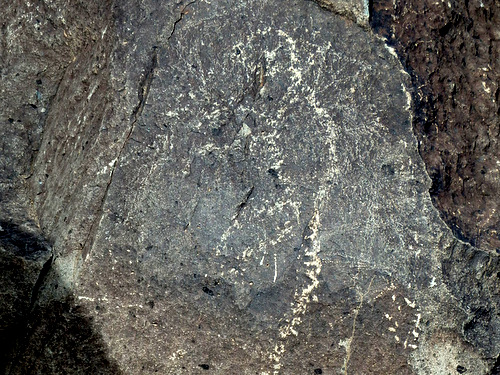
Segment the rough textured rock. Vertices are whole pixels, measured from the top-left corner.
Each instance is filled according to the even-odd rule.
[[[28,332],[27,327],[29,319],[36,315],[35,307],[39,291],[52,264],[52,248],[45,231],[40,230],[32,193],[26,183],[32,176],[32,163],[39,148],[47,117],[59,87],[65,76],[65,69],[91,44],[100,20],[103,7],[97,3],[92,2],[85,4],[74,1],[67,3],[47,1],[43,2],[12,2],[2,7],[0,54],[0,143],[1,152],[0,165],[0,281],[1,288],[0,311],[0,373],[8,372],[8,358],[19,354],[19,346]],[[46,329],[51,330],[53,322],[47,322]]]
[[[342,16],[348,19],[350,19],[356,22],[362,26],[368,26],[369,24],[370,5],[368,0],[314,0],[322,7]]]
[[[382,0],[374,2],[372,24],[375,30],[388,38],[402,58],[407,69],[412,75],[416,108],[415,129],[420,145],[420,151],[433,182],[431,195],[443,218],[459,237],[482,249],[500,252],[500,147],[499,143],[500,127],[499,89],[500,73],[500,3],[496,1],[418,1],[408,0],[395,2]]]
[[[30,216],[53,249],[28,279],[35,280],[23,315],[14,353],[5,360],[8,374],[100,373],[105,374],[194,374],[405,374],[494,373],[500,348],[499,325],[498,257],[456,239],[434,209],[428,191],[431,186],[412,131],[411,80],[385,42],[352,22],[305,0],[155,2],[142,0],[101,4],[97,17],[84,19],[92,4],[79,16],[87,31],[75,59],[68,60],[41,124],[43,133],[28,173],[26,207],[14,203]],[[18,155],[27,155],[28,141]],[[12,175],[7,182],[23,180]]]

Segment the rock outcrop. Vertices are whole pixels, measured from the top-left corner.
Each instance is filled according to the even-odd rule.
[[[500,366],[495,363],[500,350],[498,256],[456,238],[433,206],[429,192],[432,186],[413,131],[412,80],[386,42],[367,29],[366,2],[355,2],[347,13],[344,2],[295,0],[158,2],[125,0],[94,5],[72,5],[64,12],[58,2],[17,10],[12,6],[12,23],[3,28],[3,79],[12,82],[6,96],[5,117],[5,140],[6,153],[1,241],[7,303],[0,305],[4,330],[10,338],[2,359],[6,374],[197,374],[447,374],[451,373],[494,374]],[[22,41],[43,41],[44,61],[35,48],[15,52]],[[15,64],[24,54],[31,72]],[[29,82],[36,90],[18,94]],[[34,35],[29,21],[44,31]],[[38,87],[47,81],[47,95]],[[29,122],[21,117],[33,109]]]

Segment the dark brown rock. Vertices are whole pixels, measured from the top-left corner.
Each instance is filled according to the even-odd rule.
[[[433,182],[431,193],[435,205],[440,211],[443,218],[458,237],[477,247],[490,251],[500,251],[500,146],[499,142],[500,128],[499,90],[500,73],[500,4],[496,1],[418,1],[408,0],[395,2],[385,1],[374,1],[371,23],[375,31],[386,37],[393,44],[407,69],[412,75],[416,113],[414,120],[414,128],[420,144],[420,151]]]

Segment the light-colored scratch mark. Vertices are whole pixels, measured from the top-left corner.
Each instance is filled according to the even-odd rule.
[[[411,301],[407,298],[405,297],[404,299],[406,303],[409,307],[414,308],[416,307],[416,303]]]
[[[277,257],[275,253],[274,255],[274,261],[275,269],[273,283],[275,283],[277,278]]]
[[[371,288],[374,277],[372,277],[369,284],[366,292],[360,296],[360,301],[358,306],[356,310],[355,310],[351,335],[347,340],[343,341],[343,345],[346,350],[346,356],[344,360],[344,363],[341,370],[343,375],[347,375],[347,371],[352,351],[351,349],[353,340],[355,335],[357,318],[362,307],[363,306],[364,298],[369,292]]]
[[[406,86],[402,83],[401,84],[403,93],[404,92],[407,99],[407,105],[406,110],[410,110],[411,108],[412,99],[411,96],[410,92],[407,90]]]
[[[84,296],[78,296],[78,299],[81,300],[87,300],[93,302],[95,301],[95,299],[90,297]]]
[[[415,327],[418,329],[420,329],[421,314],[419,313],[415,315],[417,316],[415,317],[417,317]]]
[[[396,50],[392,47],[388,45],[385,42],[384,45],[385,49],[389,51],[389,53],[395,57],[395,58],[399,59],[398,54],[397,56]]]
[[[429,286],[431,287],[431,288],[436,286],[437,285],[436,281],[436,277],[432,277],[432,279]]]
[[[275,345],[274,352],[269,355],[269,359],[275,363],[273,366],[274,370],[272,375],[278,375],[282,365],[281,364],[281,357],[284,353],[285,351],[284,344],[280,342],[279,346],[278,344]]]
[[[305,255],[312,260],[303,263],[308,267],[305,273],[311,281],[311,283],[303,288],[299,295],[298,289],[295,293],[295,305],[292,310],[293,319],[291,321],[288,325],[280,329],[280,337],[285,338],[291,334],[297,335],[297,331],[293,328],[301,323],[300,315],[305,313],[311,295],[314,290],[319,285],[319,281],[318,277],[321,271],[322,263],[319,253],[321,249],[321,243],[319,239],[320,215],[320,210],[318,206],[323,200],[326,193],[323,189],[319,193],[315,203],[316,208],[308,226],[312,233],[304,239],[311,240],[311,247],[305,251]]]
[[[280,328],[279,334],[281,339],[285,339],[291,335],[297,336],[298,334],[296,327],[302,323],[301,315],[305,314],[309,302],[312,297],[312,292],[319,286],[319,280],[318,278],[322,268],[322,262],[319,253],[321,249],[321,243],[319,238],[320,218],[320,207],[324,202],[326,194],[326,190],[321,188],[315,200],[315,208],[314,213],[308,225],[311,233],[303,239],[311,241],[310,247],[305,251],[305,255],[312,260],[304,262],[307,267],[306,274],[311,281],[311,283],[303,288],[300,294],[298,288],[295,292],[295,300],[293,304],[291,321],[287,321],[288,324]],[[281,358],[285,351],[284,344],[275,345],[274,353],[271,353],[270,358],[274,363],[274,375],[278,375],[281,368]]]

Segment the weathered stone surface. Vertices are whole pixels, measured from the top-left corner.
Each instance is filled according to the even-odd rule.
[[[368,26],[369,22],[369,17],[370,13],[368,0],[314,0],[322,7],[342,16],[346,18],[354,21],[363,26]]]
[[[387,0],[375,0],[373,4],[372,25],[376,31],[387,37],[394,46],[412,76],[416,109],[414,125],[420,146],[420,151],[433,182],[431,193],[435,204],[444,219],[457,236],[481,249],[500,253],[500,146],[499,142],[500,126],[499,90],[500,74],[500,3],[496,1],[419,1],[407,0],[395,2]]]
[[[2,12],[0,50],[0,265],[1,296],[0,301],[0,373],[7,371],[7,359],[19,344],[26,332],[26,325],[35,305],[40,287],[44,281],[46,272],[50,270],[52,258],[52,250],[45,231],[40,230],[30,190],[26,183],[32,176],[32,165],[34,157],[39,148],[44,127],[53,99],[64,76],[65,69],[95,37],[95,30],[100,19],[101,5],[97,3],[59,2],[50,1],[40,2],[15,2],[2,4]]]
[[[366,30],[305,0],[156,2],[144,0],[105,4],[88,44],[68,66],[45,119],[42,138],[28,183],[42,234],[52,242],[54,258],[39,284],[27,326],[8,364],[8,373],[194,374],[405,374],[492,373],[500,347],[498,307],[498,258],[455,239],[432,205],[428,191],[431,186],[411,128],[410,80],[391,50]]]

